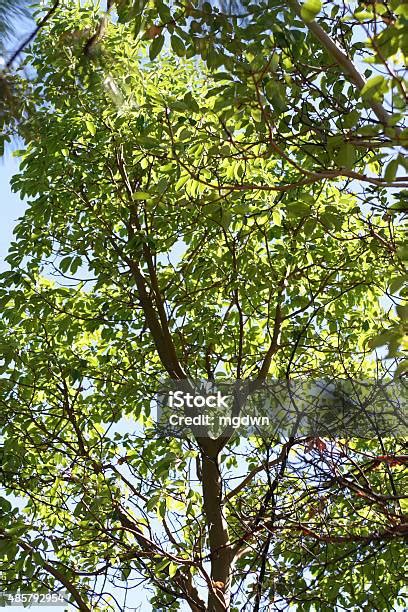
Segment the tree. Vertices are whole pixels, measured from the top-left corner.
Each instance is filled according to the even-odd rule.
[[[16,230],[2,284],[2,478],[5,491],[0,522],[0,579],[2,590],[64,587],[78,610],[125,609],[121,593],[149,584],[152,609],[232,610],[300,609],[391,609],[404,604],[404,541],[407,525],[404,436],[354,437],[290,435],[231,436],[229,429],[217,437],[164,438],[156,435],[150,408],[161,378],[252,381],[317,379],[392,380],[394,366],[373,357],[369,340],[392,325],[396,318],[379,299],[391,289],[398,299],[406,256],[399,210],[390,209],[382,187],[404,184],[396,175],[379,176],[378,145],[394,146],[403,132],[371,117],[383,112],[371,96],[360,98],[336,66],[322,75],[328,55],[311,55],[316,44],[295,12],[290,19],[280,6],[273,9],[258,43],[268,58],[268,74],[248,41],[248,56],[223,69],[219,61],[185,58],[180,22],[158,61],[149,62],[163,41],[151,30],[143,30],[150,43],[133,39],[134,23],[110,24],[91,63],[83,55],[94,21],[88,6],[63,8],[40,35],[26,60],[35,71],[20,133],[25,141],[20,172],[12,184],[30,203]],[[310,54],[304,82],[292,78],[288,58],[304,60]],[[241,28],[243,41],[259,38],[259,26],[252,21]],[[214,24],[217,16],[205,3],[201,9]],[[25,501],[24,509],[13,506],[12,494]],[[311,14],[300,16],[313,32]],[[316,123],[318,107],[325,137]],[[355,48],[345,24],[345,41]],[[343,125],[355,110],[353,126]],[[365,174],[369,163],[377,176]]]

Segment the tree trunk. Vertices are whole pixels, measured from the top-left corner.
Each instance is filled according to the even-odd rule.
[[[202,478],[204,509],[208,530],[211,565],[211,578],[214,589],[208,593],[208,612],[224,612],[229,609],[230,589],[231,551],[227,523],[223,514],[222,493],[222,481],[218,463],[218,454],[208,454],[202,451]]]

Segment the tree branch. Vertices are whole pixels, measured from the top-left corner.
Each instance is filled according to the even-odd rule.
[[[352,61],[336,44],[319,24],[314,20],[307,22],[302,19],[301,14],[301,7],[297,0],[289,0],[289,4],[297,15],[300,17],[312,34],[317,38],[324,48],[333,58],[344,74],[350,79],[360,92],[366,84],[366,81],[357,69]],[[385,127],[389,125],[390,115],[382,105],[381,103],[368,100],[369,104],[379,120]]]

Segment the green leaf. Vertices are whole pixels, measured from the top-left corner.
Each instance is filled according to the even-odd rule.
[[[408,320],[408,305],[404,305],[400,304],[402,305],[397,305],[396,308],[397,313],[401,320],[404,321]]]
[[[396,294],[404,285],[408,280],[408,276],[399,276],[392,279],[389,286],[389,290],[391,294]]]
[[[174,577],[176,574],[178,569],[178,565],[172,562],[170,562],[168,571],[169,577],[170,579]]]
[[[6,498],[0,497],[0,506],[1,510],[3,513],[10,512],[12,508],[12,506],[10,502]]]
[[[360,92],[363,99],[368,99],[377,98],[379,93],[381,92],[386,82],[385,77],[379,75],[370,78],[366,83]]]
[[[174,188],[175,188],[176,191],[180,190],[187,182],[190,178],[190,175],[188,174],[182,174],[176,183]]]
[[[159,143],[156,139],[147,136],[141,135],[137,135],[136,140],[137,144],[144,146],[144,147],[149,148],[158,147]]]
[[[276,112],[280,114],[287,111],[288,107],[286,100],[286,88],[284,84],[274,78],[270,78],[265,87],[265,92],[273,107]]]
[[[384,179],[388,182],[393,182],[396,176],[399,164],[399,163],[398,159],[394,159],[389,162],[386,167],[384,174]]]
[[[387,344],[391,341],[393,340],[395,335],[393,331],[385,331],[371,339],[369,343],[370,348],[374,349],[383,346]]]
[[[342,117],[343,124],[345,128],[351,128],[355,126],[358,122],[360,118],[360,113],[356,110],[354,110],[344,115],[343,119]]]
[[[258,108],[253,108],[251,111],[251,115],[256,122],[261,122],[262,120],[262,111]]]
[[[19,537],[23,535],[28,529],[29,531],[29,526],[20,524],[9,528],[5,530],[6,535],[12,537]]]
[[[93,136],[96,134],[96,128],[95,124],[91,121],[90,120],[86,120],[86,126],[89,133]]]
[[[334,228],[339,229],[341,228],[342,221],[341,220],[337,215],[331,212],[325,212],[320,215],[320,218],[324,226],[330,229]]]
[[[60,270],[64,273],[66,273],[70,267],[73,260],[73,257],[71,256],[66,256],[68,257],[64,257],[60,262],[59,266]]]
[[[320,0],[306,0],[303,4],[301,8],[301,16],[303,20],[307,23],[313,20],[321,10],[322,4]]]
[[[280,211],[276,210],[275,209],[272,213],[272,218],[275,225],[280,226],[281,226],[282,221],[282,217]]]
[[[171,561],[167,558],[163,558],[165,559],[161,559],[155,566],[155,571],[157,572],[161,572],[166,568],[168,567]]]
[[[352,169],[354,166],[356,158],[356,150],[354,146],[350,143],[344,143],[340,148],[336,156],[335,161],[338,166],[344,168],[348,169]]]
[[[394,13],[403,17],[408,21],[408,3],[403,1],[398,4],[400,5],[393,9]]]
[[[311,210],[310,205],[306,203],[301,201],[291,202],[287,204],[287,208],[288,214],[292,217],[304,217],[310,214]]]
[[[398,248],[396,252],[398,256],[399,257],[404,261],[408,261],[408,245],[403,245]]]
[[[6,553],[8,553],[6,552],[14,546],[14,545],[11,539],[7,538],[0,538],[0,556]]]
[[[305,221],[305,222],[303,226],[303,230],[306,238],[310,237],[313,233],[315,229],[316,225],[316,221],[314,219],[310,218]]]
[[[152,62],[158,55],[162,49],[165,41],[165,37],[162,35],[160,35],[153,39],[153,40],[149,48],[149,57]]]
[[[171,46],[173,50],[176,54],[177,56],[182,57],[186,54],[186,51],[185,46],[183,42],[178,36],[172,34],[171,39]]]
[[[157,507],[157,512],[159,518],[164,519],[166,515],[166,501],[164,500],[160,500]]]
[[[133,194],[133,199],[137,201],[149,199],[151,198],[151,195],[147,192],[143,191],[139,191],[134,193]]]
[[[170,496],[168,496],[165,498],[167,510],[175,512],[177,511],[181,511],[185,509],[185,505],[184,502],[182,502]]]
[[[191,94],[191,92],[187,92],[187,93],[184,97],[184,101],[187,107],[195,113],[199,113],[200,112],[200,108],[198,104]]]
[[[122,579],[126,581],[131,573],[131,568],[130,566],[126,566],[121,569]]]

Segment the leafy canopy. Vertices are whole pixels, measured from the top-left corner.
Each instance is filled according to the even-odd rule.
[[[368,100],[380,101],[355,88],[308,31],[318,5],[306,2],[301,15],[275,4],[262,16],[257,5],[247,19],[225,18],[207,4],[168,15],[164,3],[144,6],[144,42],[134,38],[137,16],[118,5],[120,22],[108,25],[90,62],[83,53],[96,19],[89,6],[63,8],[40,35],[27,59],[35,73],[25,100],[27,115],[21,126],[21,171],[12,184],[28,200],[27,211],[16,227],[1,290],[3,357],[1,368],[3,513],[0,522],[0,582],[3,589],[64,585],[79,610],[121,609],[123,591],[148,581],[153,609],[238,610],[296,605],[300,609],[392,609],[403,602],[404,535],[406,531],[406,477],[403,439],[352,440],[232,438],[183,440],[154,437],[151,414],[152,400],[161,376],[202,378],[369,377],[386,374],[387,364],[374,360],[369,340],[396,322],[383,297],[387,290],[397,299],[406,273],[400,210],[391,209],[382,187],[401,184],[397,175],[382,176],[383,150],[403,164],[395,143],[401,140],[398,111],[385,126]],[[207,29],[201,59],[197,60],[191,29]],[[344,22],[344,40],[355,54],[360,50]],[[25,501],[24,510],[15,509],[7,498],[13,493]],[[111,585],[111,599],[97,580],[106,575]],[[400,358],[398,340],[391,356]],[[162,43],[159,60],[151,60]]]

